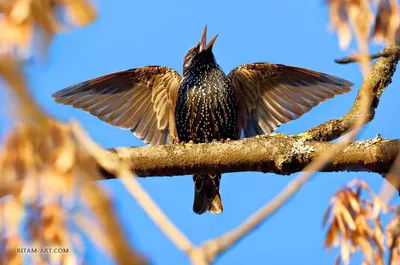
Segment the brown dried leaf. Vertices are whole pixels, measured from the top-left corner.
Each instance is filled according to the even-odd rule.
[[[9,55],[16,48],[20,50],[21,57],[26,57],[32,45],[33,29],[36,29],[34,33],[40,35],[40,42],[43,55],[48,45],[56,33],[65,31],[58,20],[56,15],[57,9],[56,7],[61,5],[65,8],[70,21],[76,26],[85,26],[96,20],[96,11],[90,3],[86,0],[14,0],[12,1],[0,1],[0,28],[2,29],[0,33],[0,40],[3,49],[9,50]]]
[[[353,194],[347,198],[349,198],[349,203],[351,207],[356,213],[360,213],[361,209],[360,207],[360,203],[358,199],[358,196],[355,194]]]
[[[341,214],[346,224],[350,230],[356,230],[356,226],[352,217],[346,208],[342,206],[341,209]]]
[[[340,261],[341,261],[340,255],[338,255],[335,260],[334,265],[340,265]]]
[[[377,255],[374,255],[374,261],[376,265],[384,265],[384,252],[380,250],[377,250],[379,251],[375,254]]]
[[[341,246],[341,259],[345,265],[349,264],[350,254],[350,247],[347,240],[343,240]]]
[[[5,18],[0,16],[0,24],[1,32],[0,30],[1,54],[5,54],[9,56],[16,57],[21,57],[29,53],[30,48],[31,44],[31,40],[33,36],[33,28],[31,23],[27,22],[17,25],[12,24],[9,20]]]
[[[340,212],[341,205],[339,204],[338,206],[337,204],[333,211],[334,213],[336,221],[337,219],[339,229],[342,234],[345,234],[347,230],[342,218],[341,211]]]
[[[19,25],[28,21],[31,14],[31,4],[32,0],[15,0],[11,10],[10,11],[7,16],[11,23],[15,25]]]
[[[75,0],[60,0],[65,3],[68,17],[70,22],[75,25],[80,26],[85,26],[91,23],[95,20],[97,16],[96,11],[93,7],[88,1],[82,0],[79,1]]]
[[[385,236],[382,229],[379,218],[376,220],[375,221],[375,228],[374,230],[373,239],[375,243],[379,250],[380,251],[384,251],[385,245],[384,247]]]
[[[326,224],[331,213],[332,209],[332,204],[330,204],[326,210],[323,217],[323,221],[322,226],[324,227]]]
[[[23,265],[24,263],[24,255],[18,254],[15,250],[19,247],[23,245],[21,236],[12,236],[8,238],[0,239],[1,241],[0,242],[3,247],[3,248],[0,252],[1,257],[0,260],[0,264],[9,265]]]
[[[16,61],[9,57],[0,56],[0,78],[4,78],[13,96],[11,100],[7,101],[8,105],[17,115],[15,118],[18,120],[24,119],[33,121],[39,125],[45,124],[48,119],[48,117],[45,113],[35,102],[28,91],[26,89],[26,84],[21,70],[19,66]]]
[[[383,255],[385,247],[384,242],[385,238],[380,221],[380,212],[387,209],[387,205],[380,198],[376,196],[364,181],[354,180],[337,192],[331,199],[330,207],[333,217],[325,239],[325,247],[330,248],[333,244],[334,239],[337,239],[340,244],[341,257],[344,263],[348,263],[353,254],[361,250],[365,259],[364,264],[376,264],[383,265]],[[361,199],[362,191],[367,191],[367,193],[373,200],[369,200]]]
[[[374,42],[385,44],[383,43],[394,43],[396,35],[396,31],[400,22],[399,5],[397,0],[383,0],[379,2],[378,11],[375,18],[375,25],[373,33],[373,38]]]
[[[325,239],[324,246],[328,248],[329,250],[332,246],[336,247],[339,245],[338,228],[338,224],[336,219],[334,220],[333,220],[329,228]]]
[[[374,257],[374,253],[373,248],[371,244],[368,240],[363,237],[360,236],[356,238],[356,240],[360,246],[365,257],[367,262],[371,264],[373,261]]]
[[[348,24],[348,23],[341,21],[339,21],[336,29],[338,33],[339,41],[339,47],[343,50],[347,49],[349,46],[351,42],[352,38],[351,29]]]

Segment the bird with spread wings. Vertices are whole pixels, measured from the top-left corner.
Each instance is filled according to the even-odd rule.
[[[160,66],[147,66],[108,74],[71,86],[53,94],[56,101],[85,111],[112,125],[129,130],[146,143],[151,145],[166,144],[182,138],[192,139],[196,142],[207,142],[209,139],[204,137],[197,141],[194,135],[199,135],[200,131],[210,133],[213,138],[221,138],[224,124],[235,125],[231,138],[238,139],[242,133],[247,137],[271,133],[280,125],[298,118],[320,103],[337,95],[350,91],[352,83],[338,77],[299,67],[268,63],[255,63],[242,65],[235,68],[226,76],[215,62],[212,47],[217,36],[206,44],[207,26],[200,42],[185,55],[183,66],[183,76],[171,68]],[[195,196],[194,211],[199,214],[209,210],[214,213],[223,212],[219,191],[220,174],[194,175],[195,185]],[[194,124],[191,120],[177,123],[177,117],[188,117],[195,116],[201,112],[208,120],[202,121],[202,117],[196,119],[198,123]],[[185,97],[193,92],[200,95],[196,102],[196,108],[192,108],[194,102],[187,102],[190,97]],[[187,113],[179,113],[177,103],[190,107],[184,109]],[[229,120],[225,124],[215,117]],[[222,112],[216,111],[224,103]],[[180,96],[186,102],[180,103]],[[204,98],[210,94],[214,97]],[[192,132],[185,136],[186,131]],[[180,138],[178,128],[181,132]],[[178,123],[182,128],[177,127]],[[230,110],[228,114],[224,112]],[[208,128],[203,127],[208,124]]]

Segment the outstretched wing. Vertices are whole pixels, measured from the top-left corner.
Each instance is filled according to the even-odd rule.
[[[109,74],[71,86],[57,92],[52,95],[56,101],[65,105],[71,105],[77,109],[81,109],[88,112],[102,120],[112,125],[131,130],[134,134],[146,143],[153,145],[168,143],[176,138],[176,128],[174,116],[174,112],[178,90],[182,77],[174,70],[170,68],[159,66],[145,66],[147,67],[138,68]]]
[[[279,125],[298,118],[312,108],[320,103],[337,95],[350,91],[353,83],[337,77],[307,69],[291,66],[277,64],[261,63],[253,63],[240,66],[232,70],[228,76],[231,83],[236,94],[239,106],[238,121],[239,133],[243,128],[245,137],[253,136],[259,134],[268,134],[275,130]]]

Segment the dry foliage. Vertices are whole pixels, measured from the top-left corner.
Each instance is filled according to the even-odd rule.
[[[0,57],[0,74],[11,89],[15,119],[19,121],[5,138],[0,154],[0,196],[9,195],[0,201],[0,246],[0,264],[23,264],[25,256],[15,252],[18,247],[63,247],[70,252],[56,255],[32,255],[33,264],[82,264],[83,247],[78,231],[83,231],[102,250],[109,254],[120,264],[142,264],[143,260],[133,251],[113,213],[113,209],[107,193],[94,181],[100,179],[99,165],[122,178],[122,183],[164,233],[183,251],[189,256],[194,264],[211,264],[215,258],[252,231],[304,185],[312,174],[307,172],[296,179],[279,195],[237,228],[200,246],[194,246],[164,214],[141,187],[125,165],[106,156],[101,147],[97,146],[81,131],[71,124],[62,124],[52,119],[33,102],[18,66],[11,60]],[[356,251],[362,251],[366,264],[383,264],[383,252],[390,250],[391,265],[398,264],[400,244],[399,235],[399,214],[394,214],[390,223],[383,230],[380,216],[389,209],[393,213],[393,207],[389,207],[362,182],[354,181],[334,196],[328,209],[324,222],[331,216],[326,241],[326,247],[341,246],[340,259],[347,263]],[[66,30],[58,15],[59,8],[66,9],[68,23],[78,26],[87,25],[95,19],[96,14],[92,6],[85,0],[0,0],[0,44],[29,51],[34,34],[41,34],[41,39],[46,45],[56,33]],[[368,44],[373,26],[373,38],[377,41],[393,42],[399,19],[397,1],[329,0],[330,16],[332,27],[338,31],[341,47],[349,46],[353,29],[359,45],[364,65],[369,65]],[[332,152],[312,166],[312,171],[317,171],[333,156]],[[336,146],[335,150],[343,149],[356,134]],[[361,115],[354,128],[358,130],[365,115]],[[30,236],[29,241],[23,239],[22,234],[28,232]],[[21,229],[21,223],[25,220],[28,224],[25,230]],[[369,200],[361,197],[363,192],[370,196]],[[374,14],[372,4],[378,9]]]
[[[399,230],[398,223],[398,216],[396,213],[397,208],[395,206],[389,207],[380,197],[373,193],[364,181],[354,180],[337,192],[331,199],[330,204],[325,214],[323,222],[324,227],[330,218],[328,230],[325,241],[325,246],[329,249],[333,247],[340,247],[340,253],[336,261],[338,265],[342,260],[344,264],[349,264],[350,259],[356,252],[361,252],[363,256],[363,264],[374,264],[381,265],[385,264],[384,259],[384,254],[388,249],[393,253],[390,264],[398,264],[399,260],[399,246],[398,242],[399,234],[395,229]],[[383,229],[381,217],[389,212],[393,215],[392,221]]]
[[[400,263],[400,209],[399,207],[389,223],[386,228],[387,236],[387,246],[388,244],[390,250],[389,261],[388,265],[395,265]]]
[[[368,55],[368,45],[371,38],[376,42],[383,43],[394,43],[396,38],[396,33],[400,20],[399,5],[398,0],[328,0],[330,25],[330,28],[337,32],[339,39],[339,46],[343,49],[347,49],[352,39],[352,35],[355,34],[359,49],[359,58],[362,65],[362,71],[364,75],[368,72],[370,65],[370,59]]]
[[[44,247],[49,248],[63,248],[67,252],[59,254],[32,255],[32,264],[82,264],[83,250],[79,231],[86,232],[88,236],[94,240],[98,247],[106,251],[120,264],[142,264],[142,259],[133,252],[118,222],[113,217],[111,203],[107,195],[94,181],[99,180],[101,176],[96,159],[88,153],[69,124],[62,124],[50,118],[44,113],[36,108],[28,93],[24,88],[22,76],[13,62],[4,58],[0,62],[0,73],[5,79],[11,89],[12,94],[21,96],[14,97],[13,105],[17,105],[21,111],[15,118],[21,121],[6,135],[0,154],[0,178],[1,196],[7,195],[1,202],[1,228],[0,241],[5,245],[0,251],[0,261],[4,264],[23,264],[24,260],[28,256],[17,253],[17,248],[27,247],[40,249]],[[22,239],[22,233],[29,233],[29,242]],[[24,220],[27,224],[27,229],[20,229]],[[74,222],[79,228],[73,229]],[[84,225],[90,222],[90,226]]]
[[[2,51],[11,54],[15,49],[19,50],[21,54],[25,54],[29,53],[32,43],[34,34],[41,34],[41,38],[42,44],[47,45],[56,33],[67,30],[60,18],[60,13],[65,13],[66,22],[74,26],[84,26],[89,24],[96,19],[96,12],[92,4],[85,0],[0,0],[0,44]]]

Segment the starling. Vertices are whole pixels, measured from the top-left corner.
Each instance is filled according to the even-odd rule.
[[[226,76],[216,61],[212,49],[218,35],[206,44],[207,27],[205,27],[202,37],[199,43],[189,50],[183,61],[183,76],[173,69],[161,66],[147,66],[108,74],[71,86],[53,94],[56,101],[88,112],[111,125],[130,130],[144,142],[151,145],[166,144],[175,141],[201,143],[216,140],[239,139],[243,131],[244,137],[271,133],[280,125],[298,118],[320,103],[335,96],[349,91],[353,84],[341,78],[299,67],[262,62],[242,65],[235,68]],[[195,190],[193,210],[197,215],[209,211],[215,214],[221,213],[223,209],[219,190],[221,175],[204,172],[193,176]]]

